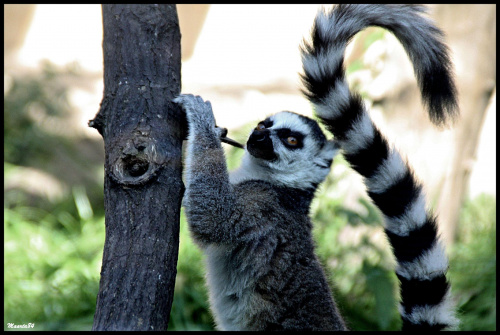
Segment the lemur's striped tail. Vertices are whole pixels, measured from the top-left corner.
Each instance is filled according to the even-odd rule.
[[[426,207],[425,197],[421,185],[415,178],[411,169],[375,126],[367,113],[359,95],[351,92],[345,79],[343,61],[346,44],[356,33],[370,25],[381,26],[393,32],[403,44],[412,61],[422,94],[432,120],[437,124],[444,123],[456,110],[456,92],[451,73],[451,67],[445,45],[440,40],[441,32],[421,15],[423,8],[419,6],[371,5],[338,5],[330,13],[319,12],[312,31],[312,43],[305,42],[302,52],[304,72],[302,77],[305,87],[304,93],[314,105],[316,114],[340,144],[346,158],[353,168],[364,177],[369,195],[382,212],[386,220],[385,231],[392,246],[397,262],[396,272],[401,284],[401,298],[400,311],[403,321],[403,329],[436,329],[453,328],[458,324],[449,292],[449,284],[446,279],[448,263],[443,244],[439,241],[435,217]]]
[[[392,32],[402,44],[412,62],[423,99],[432,121],[436,124],[442,124],[458,112],[456,94],[447,47],[442,42],[442,32],[429,20],[420,14],[425,12],[425,7],[417,5],[359,5],[339,5],[328,13],[322,12],[318,13],[313,27],[311,43],[304,43],[303,54],[303,64],[305,73],[303,79],[306,89],[305,93],[313,103],[321,104],[334,101],[334,107],[338,107],[346,99],[347,88],[343,88],[344,74],[343,64],[345,47],[355,34],[370,26],[379,26]],[[336,87],[337,81],[340,87]]]

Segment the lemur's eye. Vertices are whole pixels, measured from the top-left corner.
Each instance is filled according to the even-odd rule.
[[[255,129],[258,130],[262,130],[266,129],[266,127],[262,122],[258,124]]]
[[[293,146],[297,145],[298,143],[298,141],[296,137],[290,136],[287,139],[287,143]]]

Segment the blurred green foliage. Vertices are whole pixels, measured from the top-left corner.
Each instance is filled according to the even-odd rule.
[[[102,194],[102,162],[90,168],[97,177],[76,181],[51,173],[67,186],[64,196],[51,200],[39,195],[35,197],[26,189],[11,187],[4,190],[4,330],[8,323],[20,324],[35,323],[35,330],[90,330],[94,314],[104,240],[104,220]],[[397,311],[398,291],[393,257],[383,232],[380,214],[366,198],[358,198],[356,209],[344,205],[345,194],[336,191],[339,182],[347,176],[331,174],[318,191],[311,213],[315,226],[314,232],[319,258],[325,267],[340,308],[352,330],[398,330],[401,324]],[[52,173],[51,166],[59,164],[58,157],[63,154],[76,165],[82,164],[74,141],[47,131],[32,114],[29,106],[35,106],[47,116],[62,117],[71,110],[66,90],[59,80],[66,72],[47,66],[41,76],[14,78],[4,97],[4,146],[4,177],[7,185],[12,176],[27,167]],[[496,202],[492,196],[481,196],[466,203],[462,211],[457,242],[450,250],[450,278],[453,294],[459,306],[462,330],[496,330]],[[185,218],[182,212],[179,259],[174,299],[170,319],[169,330],[214,330],[214,323],[209,311],[206,287],[204,281],[204,256],[190,238]],[[234,148],[227,148],[229,168],[235,168],[243,152]],[[252,124],[229,136],[244,143]],[[337,166],[347,166],[341,157],[333,163]],[[66,147],[54,155],[54,148]]]
[[[104,239],[104,217],[85,220],[73,216],[67,212],[61,212],[56,215],[33,208],[19,206],[14,209],[4,209],[4,321],[16,324],[36,323],[34,330],[89,330],[92,323],[96,300]]]
[[[208,293],[205,285],[204,278],[203,262],[204,258],[203,254],[190,237],[187,225],[183,211],[181,212],[180,235],[179,256],[177,270],[177,274],[174,295],[174,300],[171,311],[169,325],[169,330],[213,330],[214,325],[210,314],[208,310]]]
[[[79,75],[77,65],[60,69],[47,61],[40,72],[32,72],[16,76],[4,73],[4,80],[7,84],[4,93],[4,310],[5,330],[8,322],[19,325],[35,322],[35,330],[87,330],[92,323],[96,300],[104,239],[104,217],[102,185],[98,171],[104,168],[87,157],[81,157],[81,145],[90,141],[76,137],[70,138],[59,133],[56,125],[64,125],[72,109],[69,98],[68,78],[77,79]],[[52,187],[48,182],[55,183],[60,187],[58,196],[50,197],[43,190]],[[35,178],[27,178],[28,174],[34,174]]]
[[[453,245],[451,254],[449,275],[452,286],[452,291],[458,303],[461,322],[461,330],[496,330],[496,199],[486,195],[481,195],[473,200],[468,200],[463,209],[458,230],[457,242]]]

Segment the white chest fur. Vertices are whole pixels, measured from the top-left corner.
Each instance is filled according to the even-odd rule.
[[[229,249],[223,246],[214,246],[212,245],[207,247],[206,251],[207,273],[207,283],[209,287],[211,308],[213,309],[216,318],[217,328],[220,330],[243,330],[248,329],[247,321],[250,315],[254,313],[256,308],[261,308],[256,304],[254,290],[255,279],[250,270],[243,267],[239,267],[235,268],[234,260]]]

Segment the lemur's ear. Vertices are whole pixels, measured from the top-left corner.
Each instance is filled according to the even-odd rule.
[[[332,163],[334,156],[340,151],[340,147],[336,141],[334,140],[328,140],[320,151],[318,156],[315,159],[315,163],[321,166],[328,167],[330,167]]]

